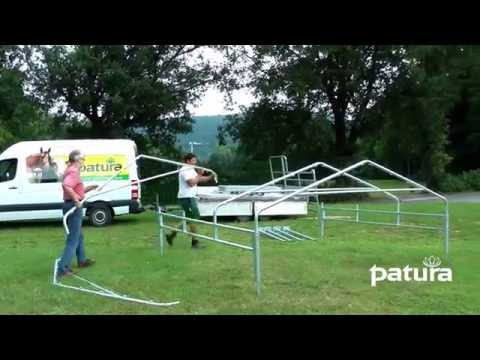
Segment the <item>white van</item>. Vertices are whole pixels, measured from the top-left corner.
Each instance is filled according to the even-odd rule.
[[[81,176],[86,186],[91,185],[100,185],[117,173],[116,177],[103,190],[129,184],[124,188],[93,197],[85,204],[84,215],[88,217],[90,223],[96,226],[101,226],[109,224],[114,216],[131,213],[138,213],[144,210],[141,205],[141,191],[138,181],[137,165],[135,159],[137,153],[136,144],[130,140],[48,140],[44,141],[27,141],[14,144],[3,152],[0,156],[0,221],[32,220],[49,219],[62,219],[63,194],[62,187],[62,179],[69,153],[76,148],[85,155],[85,162],[81,169]],[[127,168],[127,164],[133,165]]]

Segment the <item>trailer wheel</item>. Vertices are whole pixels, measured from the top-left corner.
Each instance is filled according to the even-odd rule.
[[[97,204],[92,206],[89,210],[88,218],[91,225],[98,227],[106,226],[112,222],[112,218],[113,218],[111,210],[107,205],[101,204]]]

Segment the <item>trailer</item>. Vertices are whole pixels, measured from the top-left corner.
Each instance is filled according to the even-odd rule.
[[[260,192],[254,192],[248,196],[232,202],[219,210],[218,216],[233,217],[251,217],[264,208],[268,206],[285,195],[281,186],[271,186],[264,189]],[[212,217],[214,209],[222,202],[230,198],[235,195],[254,189],[258,185],[223,185],[221,186],[200,186],[197,193],[198,201],[198,206],[201,217]],[[273,208],[267,210],[262,213],[266,216],[296,216],[307,215],[308,211],[308,196],[302,196],[293,198]]]
[[[265,216],[304,216],[308,214],[308,207],[309,201],[319,201],[317,196],[310,197],[304,194],[303,195],[294,197],[285,202],[283,202],[276,207],[269,207],[272,203],[282,197],[293,189],[299,188],[316,181],[315,170],[308,170],[308,171],[296,173],[295,177],[286,179],[274,186],[269,186],[262,189],[262,191],[254,192],[235,201],[230,202],[218,210],[218,216],[227,217],[251,217],[260,211],[267,207],[269,208],[261,212]],[[198,205],[201,217],[212,217],[215,209],[219,204],[235,195],[252,190],[259,185],[221,185],[219,186],[200,186],[197,193],[198,201]],[[286,155],[275,155],[269,157],[269,168],[272,181],[280,177],[284,177],[292,172],[288,168],[288,161]]]

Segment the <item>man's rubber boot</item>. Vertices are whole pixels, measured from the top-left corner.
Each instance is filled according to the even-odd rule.
[[[172,232],[172,233],[166,235],[166,239],[167,243],[171,246],[173,245],[173,241],[177,234],[176,232]]]

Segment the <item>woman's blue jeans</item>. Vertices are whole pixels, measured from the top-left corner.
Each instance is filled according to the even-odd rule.
[[[58,265],[58,272],[64,272],[70,269],[70,264],[75,254],[79,263],[85,261],[86,258],[84,246],[84,241],[82,229],[83,209],[77,209],[67,218],[67,223],[70,234],[66,236],[66,245]],[[75,205],[73,201],[65,201],[63,207],[63,215]]]

